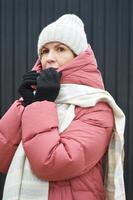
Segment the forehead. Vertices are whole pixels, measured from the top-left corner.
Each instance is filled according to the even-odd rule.
[[[51,48],[56,47],[61,45],[67,48],[70,48],[68,47],[64,44],[59,42],[48,42],[50,43],[47,43],[41,47],[44,48]]]

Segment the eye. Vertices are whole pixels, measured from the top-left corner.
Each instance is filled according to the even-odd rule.
[[[60,52],[66,51],[65,50],[65,48],[60,46],[61,47],[57,47],[57,51]]]
[[[42,48],[40,53],[42,54],[40,55],[46,54],[50,51],[49,50],[45,48]]]

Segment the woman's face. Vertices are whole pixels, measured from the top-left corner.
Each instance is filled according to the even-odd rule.
[[[42,69],[44,69],[52,67],[57,69],[58,68],[64,65],[65,64],[66,64],[70,61],[75,57],[75,55],[70,48],[63,44],[59,42],[50,42],[43,46],[40,52],[40,60],[42,65]]]

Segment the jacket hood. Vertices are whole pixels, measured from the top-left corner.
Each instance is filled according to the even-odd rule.
[[[61,83],[64,84],[70,83],[73,84],[78,84],[90,86],[96,88],[104,89],[104,86],[101,74],[97,66],[97,64],[95,56],[92,50],[90,45],[89,45],[86,51],[83,52],[76,57],[68,63],[65,65],[62,66],[57,70],[62,72]],[[39,73],[41,70],[41,64],[39,59],[38,59],[33,68],[33,70],[37,70]]]

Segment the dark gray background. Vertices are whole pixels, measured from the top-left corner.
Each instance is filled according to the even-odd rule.
[[[133,117],[133,104],[131,103],[133,98],[133,89],[131,89],[133,84],[133,0],[0,0],[0,115],[2,116],[14,100],[18,97],[17,90],[19,84],[22,76],[26,71],[32,67],[37,57],[37,45],[38,35],[41,29],[46,25],[56,19],[63,14],[68,13],[73,13],[79,15],[85,23],[85,29],[87,34],[88,40],[92,47],[95,53],[99,67],[103,75],[106,88],[113,96],[120,107],[122,108],[126,115],[125,148],[125,181],[127,200],[132,200],[133,196],[133,192],[132,188],[133,182],[133,149],[132,145],[133,137],[133,125],[132,121]],[[5,176],[1,174],[0,177],[0,195],[1,195]]]

